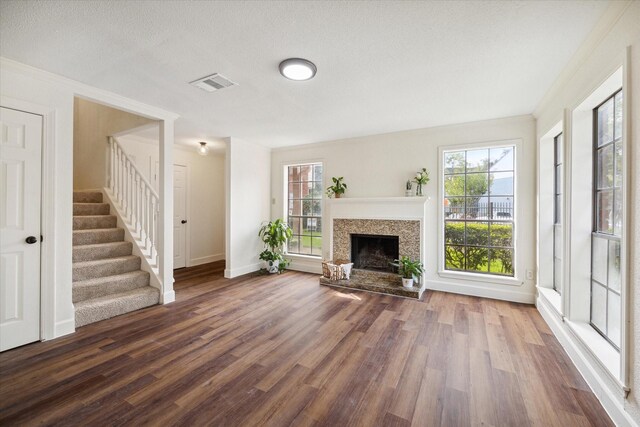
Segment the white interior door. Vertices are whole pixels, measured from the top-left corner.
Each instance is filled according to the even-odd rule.
[[[181,268],[186,266],[186,231],[187,227],[186,202],[186,187],[187,181],[186,166],[174,165],[174,254],[174,269]]]
[[[0,107],[0,351],[17,347],[40,339],[40,244],[41,222],[41,166],[42,116]]]

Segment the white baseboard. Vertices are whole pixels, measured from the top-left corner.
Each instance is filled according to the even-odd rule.
[[[539,296],[536,301],[537,308],[541,315],[572,361],[608,414],[617,426],[639,426],[624,409],[624,399],[621,392],[618,396],[612,389],[607,373],[599,372],[601,369],[588,351],[583,348],[583,344],[578,341],[565,323],[562,318],[544,298]]]
[[[232,269],[224,269],[224,278],[233,278],[260,270],[264,263],[260,262],[241,267]]]
[[[531,304],[535,304],[535,294],[532,292],[527,292],[511,287],[506,286],[500,289],[492,287],[487,287],[461,283],[441,282],[443,281],[426,280],[426,286],[427,290],[433,290],[453,293],[481,297],[508,301],[522,303]]]
[[[190,260],[190,262],[189,266],[195,266],[204,264],[218,261],[226,259],[225,258],[225,254],[223,253],[217,253],[219,254],[215,254],[203,257],[195,258]]]
[[[54,330],[54,338],[56,338],[71,334],[75,332],[75,317],[58,322],[56,322]]]

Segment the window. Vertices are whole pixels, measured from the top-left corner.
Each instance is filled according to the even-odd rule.
[[[514,230],[515,224],[514,171],[515,145],[466,150],[448,151],[443,152],[444,172],[444,269],[448,270],[509,276],[514,276]]]
[[[287,242],[287,253],[321,257],[322,253],[322,216],[323,172],[321,163],[292,165],[285,168],[287,173],[287,221],[293,232],[293,237]]]
[[[562,286],[562,252],[563,248],[562,233],[562,202],[563,204],[562,191],[563,170],[562,166],[563,160],[563,136],[561,132],[554,139],[554,211],[553,234],[553,289],[560,293]]]
[[[594,127],[593,156],[594,161],[593,196],[593,226],[591,256],[591,303],[590,320],[593,327],[619,349],[621,324],[621,256],[620,252],[622,231],[622,163],[623,159],[622,144],[622,91],[620,90],[594,109]]]

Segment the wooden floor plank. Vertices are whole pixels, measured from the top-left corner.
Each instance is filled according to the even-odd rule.
[[[252,274],[230,280],[223,277],[223,261],[175,271],[176,303],[156,306],[83,327],[73,335],[0,353],[0,425],[92,425],[357,426],[490,426],[515,425],[608,426],[613,424],[535,308],[531,306],[439,292],[426,292],[423,302],[319,286],[316,275],[289,271],[280,275]]]

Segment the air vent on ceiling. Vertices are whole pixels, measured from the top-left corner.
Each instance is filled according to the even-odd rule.
[[[190,82],[190,84],[208,92],[213,92],[222,89],[237,85],[237,83],[235,83],[223,76],[217,73],[216,73],[209,76]]]

